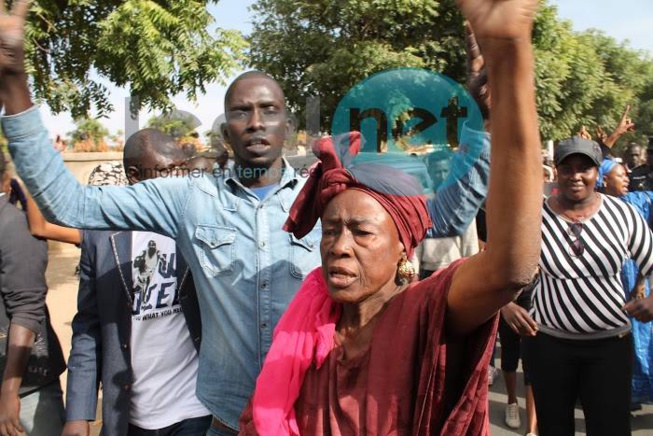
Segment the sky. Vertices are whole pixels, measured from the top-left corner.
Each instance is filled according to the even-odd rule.
[[[574,29],[579,31],[591,28],[600,29],[620,41],[627,40],[633,48],[647,51],[653,55],[653,0],[567,0],[549,0],[557,6],[559,16],[572,21]],[[174,97],[173,102],[177,109],[189,112],[196,116],[201,124],[197,131],[204,133],[210,129],[215,119],[223,113],[223,99],[226,87],[219,84],[208,85],[206,94],[199,96],[195,104],[188,101],[183,95]],[[249,8],[255,0],[220,0],[218,4],[214,4],[208,8],[215,18],[217,27],[239,30],[245,34],[251,32],[251,13]],[[101,120],[112,134],[125,129],[125,98],[129,95],[128,91],[104,82],[110,92],[110,98],[116,110],[108,117]],[[74,129],[74,122],[68,114],[51,115],[46,105],[43,110],[44,123],[53,137],[59,134],[65,135]],[[143,128],[148,119],[156,114],[143,110],[140,115],[140,124]]]

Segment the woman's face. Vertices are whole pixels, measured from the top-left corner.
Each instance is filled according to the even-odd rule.
[[[585,200],[593,195],[598,176],[598,168],[589,157],[581,154],[572,154],[564,159],[557,167],[558,183],[560,195],[568,200],[575,202],[579,202]]]
[[[331,297],[338,302],[353,304],[360,303],[387,287],[396,287],[395,282],[397,267],[404,249],[399,239],[396,227],[391,217],[375,199],[363,192],[349,189],[343,192],[330,201],[322,217],[323,232],[320,246],[321,252],[323,272]]]
[[[626,195],[628,191],[629,180],[625,166],[617,164],[608,174],[604,176],[605,188],[605,193],[608,195],[620,197]]]

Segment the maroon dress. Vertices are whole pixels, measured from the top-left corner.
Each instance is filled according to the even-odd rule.
[[[465,343],[457,347],[462,354],[458,371],[446,371],[447,350],[451,348],[444,327],[447,294],[453,273],[460,263],[411,286],[392,300],[378,317],[369,347],[365,353],[349,360],[342,360],[343,350],[337,343],[322,367],[317,371],[314,364],[306,374],[299,398],[295,404],[297,420],[302,435],[409,435],[414,434],[479,435],[487,432],[487,372],[495,330],[495,320],[486,324],[465,339]],[[457,378],[447,383],[446,377]]]
[[[369,348],[363,354],[343,361],[343,350],[337,342],[319,371],[313,364],[306,373],[299,397],[295,403],[296,418],[301,435],[447,435],[456,436],[489,434],[487,373],[496,331],[497,317],[491,320],[464,338],[449,338],[445,331],[446,298],[454,272],[461,263],[460,261],[428,278],[412,285],[388,303],[375,322]],[[251,421],[251,408],[242,416],[247,424],[241,430],[241,434],[256,434]]]

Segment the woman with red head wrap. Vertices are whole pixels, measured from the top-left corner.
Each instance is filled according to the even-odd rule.
[[[542,191],[539,135],[535,107],[531,31],[537,0],[458,0],[459,5],[475,29],[484,54],[492,94],[492,174],[487,205],[488,249],[471,258],[455,263],[420,282],[411,281],[407,259],[430,225],[420,185],[408,175],[376,163],[344,165],[335,149],[356,151],[360,138],[356,132],[337,140],[322,139],[315,150],[321,160],[294,205],[285,227],[300,238],[321,218],[323,232],[320,246],[322,265],[309,275],[279,323],[250,405],[241,418],[241,434],[281,435],[438,434],[459,436],[488,434],[487,407],[487,371],[496,325],[496,312],[532,279],[539,254]]]

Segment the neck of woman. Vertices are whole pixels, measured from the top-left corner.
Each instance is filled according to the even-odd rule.
[[[555,212],[562,214],[575,221],[583,220],[596,212],[600,203],[600,196],[598,193],[594,192],[585,199],[576,201],[575,200],[571,200],[561,195],[554,197],[555,201],[552,206]]]
[[[344,336],[354,335],[361,329],[370,323],[385,307],[392,298],[403,290],[406,286],[398,286],[393,283],[392,286],[385,286],[375,293],[362,301],[355,303],[347,303],[343,304],[341,317],[337,325],[337,330]]]
[[[347,360],[354,359],[365,354],[369,347],[373,337],[374,327],[379,316],[392,298],[402,292],[406,286],[395,286],[384,288],[363,301],[355,304],[344,304],[343,307],[341,317],[336,327],[336,340],[342,347],[343,353],[340,359]]]

